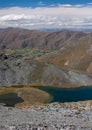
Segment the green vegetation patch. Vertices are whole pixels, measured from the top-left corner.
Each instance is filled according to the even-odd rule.
[[[24,49],[21,49],[17,50],[7,50],[6,53],[11,56],[18,58],[26,56],[31,57],[39,57],[45,54],[50,53],[50,52],[42,50],[38,50]]]

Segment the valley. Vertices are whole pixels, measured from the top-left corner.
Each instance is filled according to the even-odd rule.
[[[1,52],[0,57],[0,86],[10,86],[16,84],[39,84],[42,86],[48,86],[66,88],[72,87],[87,86],[91,86],[92,84],[92,33],[87,33],[75,31],[70,31],[64,30],[56,32],[48,32],[42,31],[30,30],[15,28],[8,28],[6,29],[1,29],[0,32],[0,48]],[[26,41],[26,46],[22,46]]]

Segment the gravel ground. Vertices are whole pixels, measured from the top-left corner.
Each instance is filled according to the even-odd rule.
[[[13,108],[0,106],[0,130],[92,130],[92,107],[90,106],[83,107],[78,106],[77,108],[71,109],[71,108],[67,106],[55,105],[48,105],[42,108],[34,108],[26,110],[22,109]]]

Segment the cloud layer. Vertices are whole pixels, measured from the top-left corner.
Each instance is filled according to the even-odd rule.
[[[56,6],[52,5],[50,7],[46,7],[28,8],[14,7],[10,8],[6,8],[0,9],[0,27],[19,27],[31,29],[48,28],[92,28],[92,3],[90,3],[85,6],[86,5],[70,5],[68,4],[64,5],[60,5]]]

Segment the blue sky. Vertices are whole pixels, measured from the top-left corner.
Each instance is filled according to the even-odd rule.
[[[92,1],[92,0],[0,0],[0,6],[1,8],[6,7],[18,6],[23,7],[31,7],[29,6],[33,7],[42,6],[47,6],[61,4],[84,4],[91,3]]]
[[[39,0],[41,1],[35,0],[0,0],[0,28],[13,27],[17,27],[31,29],[52,28],[50,29],[55,28],[63,29],[76,28],[81,29],[79,28],[86,29],[92,29],[92,1],[90,0],[52,0],[54,1],[48,0]]]

